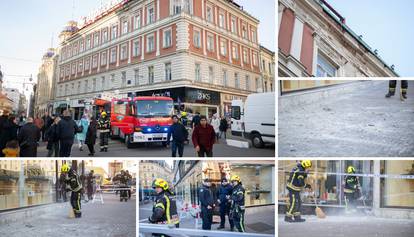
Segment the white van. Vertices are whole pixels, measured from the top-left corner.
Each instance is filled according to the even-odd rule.
[[[252,141],[252,146],[259,148],[263,148],[265,143],[275,143],[275,92],[269,93],[256,93],[249,95],[244,103],[240,100],[232,100],[231,125],[232,135],[244,137]]]

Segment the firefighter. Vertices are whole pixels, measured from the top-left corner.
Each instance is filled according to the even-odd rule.
[[[66,189],[71,191],[71,199],[70,197],[71,205],[76,219],[77,218],[81,218],[81,193],[83,189],[81,181],[79,176],[75,170],[67,164],[63,164],[61,168],[61,171],[65,176]]]
[[[177,210],[176,201],[174,194],[169,188],[168,183],[164,179],[158,178],[152,182],[152,187],[157,194],[153,207],[152,214],[148,219],[150,223],[157,224],[165,224],[171,227],[176,226],[174,227],[179,228],[179,219]],[[153,234],[153,236],[157,236],[168,237],[167,235],[159,234]]]
[[[232,183],[233,189],[231,196],[230,216],[235,226],[238,230],[240,232],[245,232],[244,215],[245,217],[245,190],[243,186],[242,185],[240,177],[237,175],[232,175],[230,179],[231,183]]]
[[[348,212],[355,211],[356,209],[356,200],[358,199],[359,193],[359,180],[357,176],[353,175],[354,173],[355,175],[355,169],[352,165],[347,168],[347,171],[348,175],[345,178],[345,182],[344,191],[345,197],[346,211]]]
[[[307,177],[307,172],[306,170],[312,167],[312,162],[309,160],[303,160],[294,167],[291,172],[288,180],[287,187],[289,194],[289,204],[288,209],[286,213],[285,220],[287,222],[303,222],[306,220],[301,218],[301,201],[300,194],[301,190],[305,187],[305,180]]]
[[[213,218],[214,203],[213,194],[211,190],[211,181],[208,179],[204,179],[203,182],[203,186],[199,189],[198,193],[201,210],[202,224],[202,229],[205,230],[211,230],[211,229]]]
[[[392,96],[394,96],[396,90],[397,80],[390,80],[389,83],[389,92],[385,95],[387,99],[388,98]],[[402,95],[403,99],[407,99],[407,95],[408,81],[406,80],[401,80],[401,97]]]
[[[104,110],[101,114],[101,116],[98,121],[98,129],[100,132],[100,151],[103,152],[103,151],[107,152],[108,150],[108,142],[110,131],[110,121],[108,117],[107,118],[107,114]]]

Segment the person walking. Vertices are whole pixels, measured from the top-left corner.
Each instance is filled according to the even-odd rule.
[[[73,144],[75,135],[79,130],[79,129],[76,123],[72,118],[68,109],[63,112],[63,118],[58,122],[57,127],[57,131],[60,147],[59,156],[62,157],[70,157],[71,153],[71,149]]]
[[[57,126],[60,120],[61,120],[60,117],[56,117],[51,125],[46,132],[47,148],[48,152],[47,157],[52,157],[54,153],[54,157],[59,157],[59,140]]]
[[[220,222],[220,226],[216,229],[220,230],[225,228],[225,222],[226,214],[228,217],[231,231],[235,230],[234,229],[234,223],[232,218],[231,220],[229,213],[230,213],[231,201],[230,196],[231,198],[233,188],[226,178],[222,178],[220,187],[219,188],[217,194],[218,199],[217,200],[218,205],[219,203],[220,211],[220,217],[221,221]]]
[[[172,153],[172,157],[176,157],[177,149],[178,151],[179,157],[183,156],[184,149],[184,145],[188,140],[188,132],[184,125],[180,123],[179,123],[177,114],[172,116],[173,122],[168,131],[167,140],[166,145],[167,143],[167,147],[169,147],[171,136],[172,138],[172,143],[171,147]]]
[[[218,114],[216,114],[218,113],[214,114],[211,120],[211,124],[213,127],[215,132],[216,138],[217,143],[219,140],[220,128],[219,130],[220,124],[220,120]]]
[[[213,155],[213,146],[215,142],[216,135],[214,129],[211,125],[207,123],[207,119],[205,116],[201,116],[200,119],[200,125],[196,126],[193,132],[192,137],[192,141],[196,151],[199,157],[204,157],[205,155],[208,157],[212,157]]]
[[[36,116],[35,120],[34,118],[34,123],[39,129],[41,133],[41,137],[43,137],[44,122],[42,118],[39,118],[39,116]]]
[[[26,124],[22,126],[22,127],[19,132],[17,139],[20,145],[20,156],[23,157],[36,157],[37,155],[37,151],[38,143],[41,137],[40,131],[39,127],[34,124],[33,122],[33,118],[29,117]]]
[[[86,179],[87,187],[87,191],[88,201],[91,201],[93,198],[94,191],[94,187],[96,183],[96,176],[94,176],[94,170],[91,170],[88,175]]]
[[[84,114],[79,122],[78,127],[80,132],[76,134],[77,140],[78,140],[79,150],[82,151],[83,151],[83,145],[85,144],[86,134],[88,129],[89,123],[89,122],[86,115]]]
[[[107,118],[107,114],[104,110],[101,114],[101,116],[98,121],[98,129],[100,133],[100,151],[103,152],[103,151],[107,152],[108,150],[108,143],[110,131],[110,121],[108,117]]]
[[[226,117],[223,116],[220,121],[219,131],[220,130],[219,138],[222,138],[223,133],[224,135],[224,139],[226,139],[226,136],[228,127],[228,123]]]
[[[193,129],[200,124],[200,113],[198,112],[196,112],[192,119],[191,124],[191,125]]]
[[[97,134],[97,122],[95,118],[96,117],[92,117],[86,133],[85,144],[87,145],[89,152],[88,156],[94,156],[95,152],[94,146],[96,142]]]

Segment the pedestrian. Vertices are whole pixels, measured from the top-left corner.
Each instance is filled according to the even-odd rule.
[[[83,189],[83,187],[80,178],[75,169],[66,164],[63,164],[61,168],[61,172],[65,175],[65,179],[66,187],[70,192],[71,190],[71,205],[76,219],[77,218],[81,218],[81,193]]]
[[[389,91],[385,96],[386,98],[390,98],[390,97],[395,95],[396,88],[397,82],[397,80],[390,80],[389,83]],[[408,80],[401,80],[401,99],[407,99]]]
[[[224,133],[224,139],[226,139],[226,136],[228,127],[228,123],[226,117],[223,116],[220,121],[219,131],[220,130],[219,138],[221,138]]]
[[[5,157],[19,157],[20,149],[19,150],[19,145],[17,140],[12,140],[8,142],[7,142],[6,146],[2,151]]]
[[[219,139],[220,130],[219,128],[220,126],[220,120],[218,114],[216,114],[218,113],[214,114],[211,120],[211,124],[213,127],[215,132],[216,138],[217,143]]]
[[[39,116],[36,116],[35,120],[34,118],[34,123],[39,129],[42,134],[43,132],[43,130],[44,124],[43,119],[39,118]],[[42,135],[43,138],[43,133]]]
[[[152,186],[156,193],[156,197],[154,203],[152,211],[152,215],[148,219],[148,221],[153,224],[167,225],[170,227],[175,226],[175,228],[179,228],[179,219],[176,202],[176,199],[173,192],[169,188],[168,183],[164,179],[158,178],[153,181]],[[153,234],[153,236],[158,236],[169,237],[168,235],[160,234]]]
[[[200,124],[200,113],[198,112],[196,112],[192,119],[191,124],[193,129]]]
[[[88,175],[87,178],[87,193],[88,199],[90,202],[93,198],[94,191],[94,187],[96,183],[96,176],[94,176],[94,170],[91,170]]]
[[[94,156],[95,152],[94,146],[96,142],[97,134],[97,122],[95,118],[96,117],[92,117],[86,133],[85,143],[87,146],[89,150],[89,152],[88,156]]]
[[[23,157],[36,157],[37,155],[37,151],[38,143],[41,137],[40,131],[39,127],[34,124],[33,122],[33,118],[30,116],[27,120],[26,124],[22,126],[19,132],[17,139],[20,145],[20,156]]]
[[[245,190],[238,175],[232,175],[231,179],[230,180],[232,183],[233,188],[231,196],[230,216],[239,232],[245,232],[245,223],[244,225],[245,220],[244,215],[245,217]]]
[[[213,146],[215,142],[216,135],[214,129],[211,125],[207,123],[207,119],[205,116],[201,116],[200,119],[200,125],[196,126],[193,132],[192,137],[192,141],[196,151],[199,157],[204,157],[205,155],[208,157],[212,157],[213,155]]]
[[[211,228],[213,217],[213,212],[215,204],[214,203],[213,194],[211,190],[211,182],[208,178],[203,180],[203,184],[201,188],[200,188],[198,192],[200,207],[201,207],[202,227],[203,230],[211,230]]]
[[[88,129],[89,123],[89,122],[86,115],[84,114],[79,122],[78,127],[80,132],[76,134],[77,140],[78,140],[79,150],[82,151],[83,151],[83,145],[85,144],[86,134]]]
[[[4,110],[2,115],[0,117],[0,151],[4,149],[6,145],[8,138],[8,137],[7,133],[10,125],[9,120],[9,112],[6,110]],[[0,152],[0,157],[4,156],[2,152]]]
[[[45,136],[47,141],[47,147],[46,147],[48,151],[47,157],[52,157],[54,153],[54,157],[59,157],[59,145],[58,128],[58,124],[61,119],[60,117],[56,117],[53,122],[51,126],[48,129]]]
[[[285,220],[287,222],[303,222],[306,220],[301,218],[301,200],[300,193],[302,189],[306,186],[305,179],[307,178],[307,174],[306,170],[312,167],[312,162],[309,160],[303,160],[298,163],[296,167],[293,168],[290,174],[286,188],[288,189],[289,193],[289,204],[288,209],[286,213]],[[310,185],[307,187],[311,188]]]
[[[172,116],[173,123],[170,127],[168,131],[167,140],[166,145],[167,143],[167,147],[169,147],[171,136],[172,138],[172,143],[171,147],[172,153],[172,157],[176,157],[177,149],[178,151],[179,157],[183,156],[184,149],[184,145],[188,140],[188,132],[184,125],[180,123],[179,123],[177,114]]]
[[[108,117],[107,118],[107,114],[104,110],[101,114],[101,116],[98,121],[98,125],[97,126],[100,133],[100,152],[104,152],[103,151],[107,152],[108,150],[108,143],[110,131],[110,121]]]
[[[345,176],[345,183],[344,188],[345,202],[346,212],[348,213],[355,212],[356,210],[356,201],[359,197],[359,186],[360,186],[358,177],[354,175],[355,173],[355,169],[353,166],[349,166],[347,169],[348,176]]]
[[[57,131],[59,142],[60,147],[59,156],[62,157],[70,157],[71,153],[71,149],[73,144],[75,135],[79,130],[79,129],[76,123],[72,118],[68,109],[63,112],[63,116],[62,119],[58,122],[57,127]]]
[[[25,114],[26,113],[22,112],[19,117],[18,122],[18,132],[21,128],[21,127],[25,124],[27,119]]]
[[[218,199],[217,200],[218,205],[219,203],[220,219],[220,226],[216,229],[224,229],[225,227],[225,222],[226,214],[228,217],[231,231],[235,230],[234,229],[234,224],[233,219],[230,218],[230,217],[231,197],[233,188],[226,178],[222,178],[220,187],[219,187],[217,195]]]

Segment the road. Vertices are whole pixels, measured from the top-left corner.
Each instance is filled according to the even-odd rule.
[[[82,218],[76,219],[70,219],[69,216],[70,203],[52,204],[57,206],[52,211],[38,216],[23,219],[17,222],[0,226],[0,236],[17,237],[22,237],[67,236],[71,237],[76,236],[110,236],[123,237],[136,236],[136,200],[133,196],[129,202],[120,202],[119,197],[114,194],[103,194],[104,204],[99,202],[91,203],[82,203]]]
[[[414,81],[409,81],[408,100],[401,102],[399,98],[399,82],[396,96],[388,99],[384,97],[388,89],[388,81],[376,81],[374,82],[363,82],[369,86],[347,93],[342,93],[324,98],[312,103],[303,103],[296,106],[292,106],[283,112],[279,112],[278,146],[279,156],[284,157],[362,157],[410,157],[414,155]],[[295,99],[294,95],[288,99]],[[356,86],[354,83],[347,86]]]

